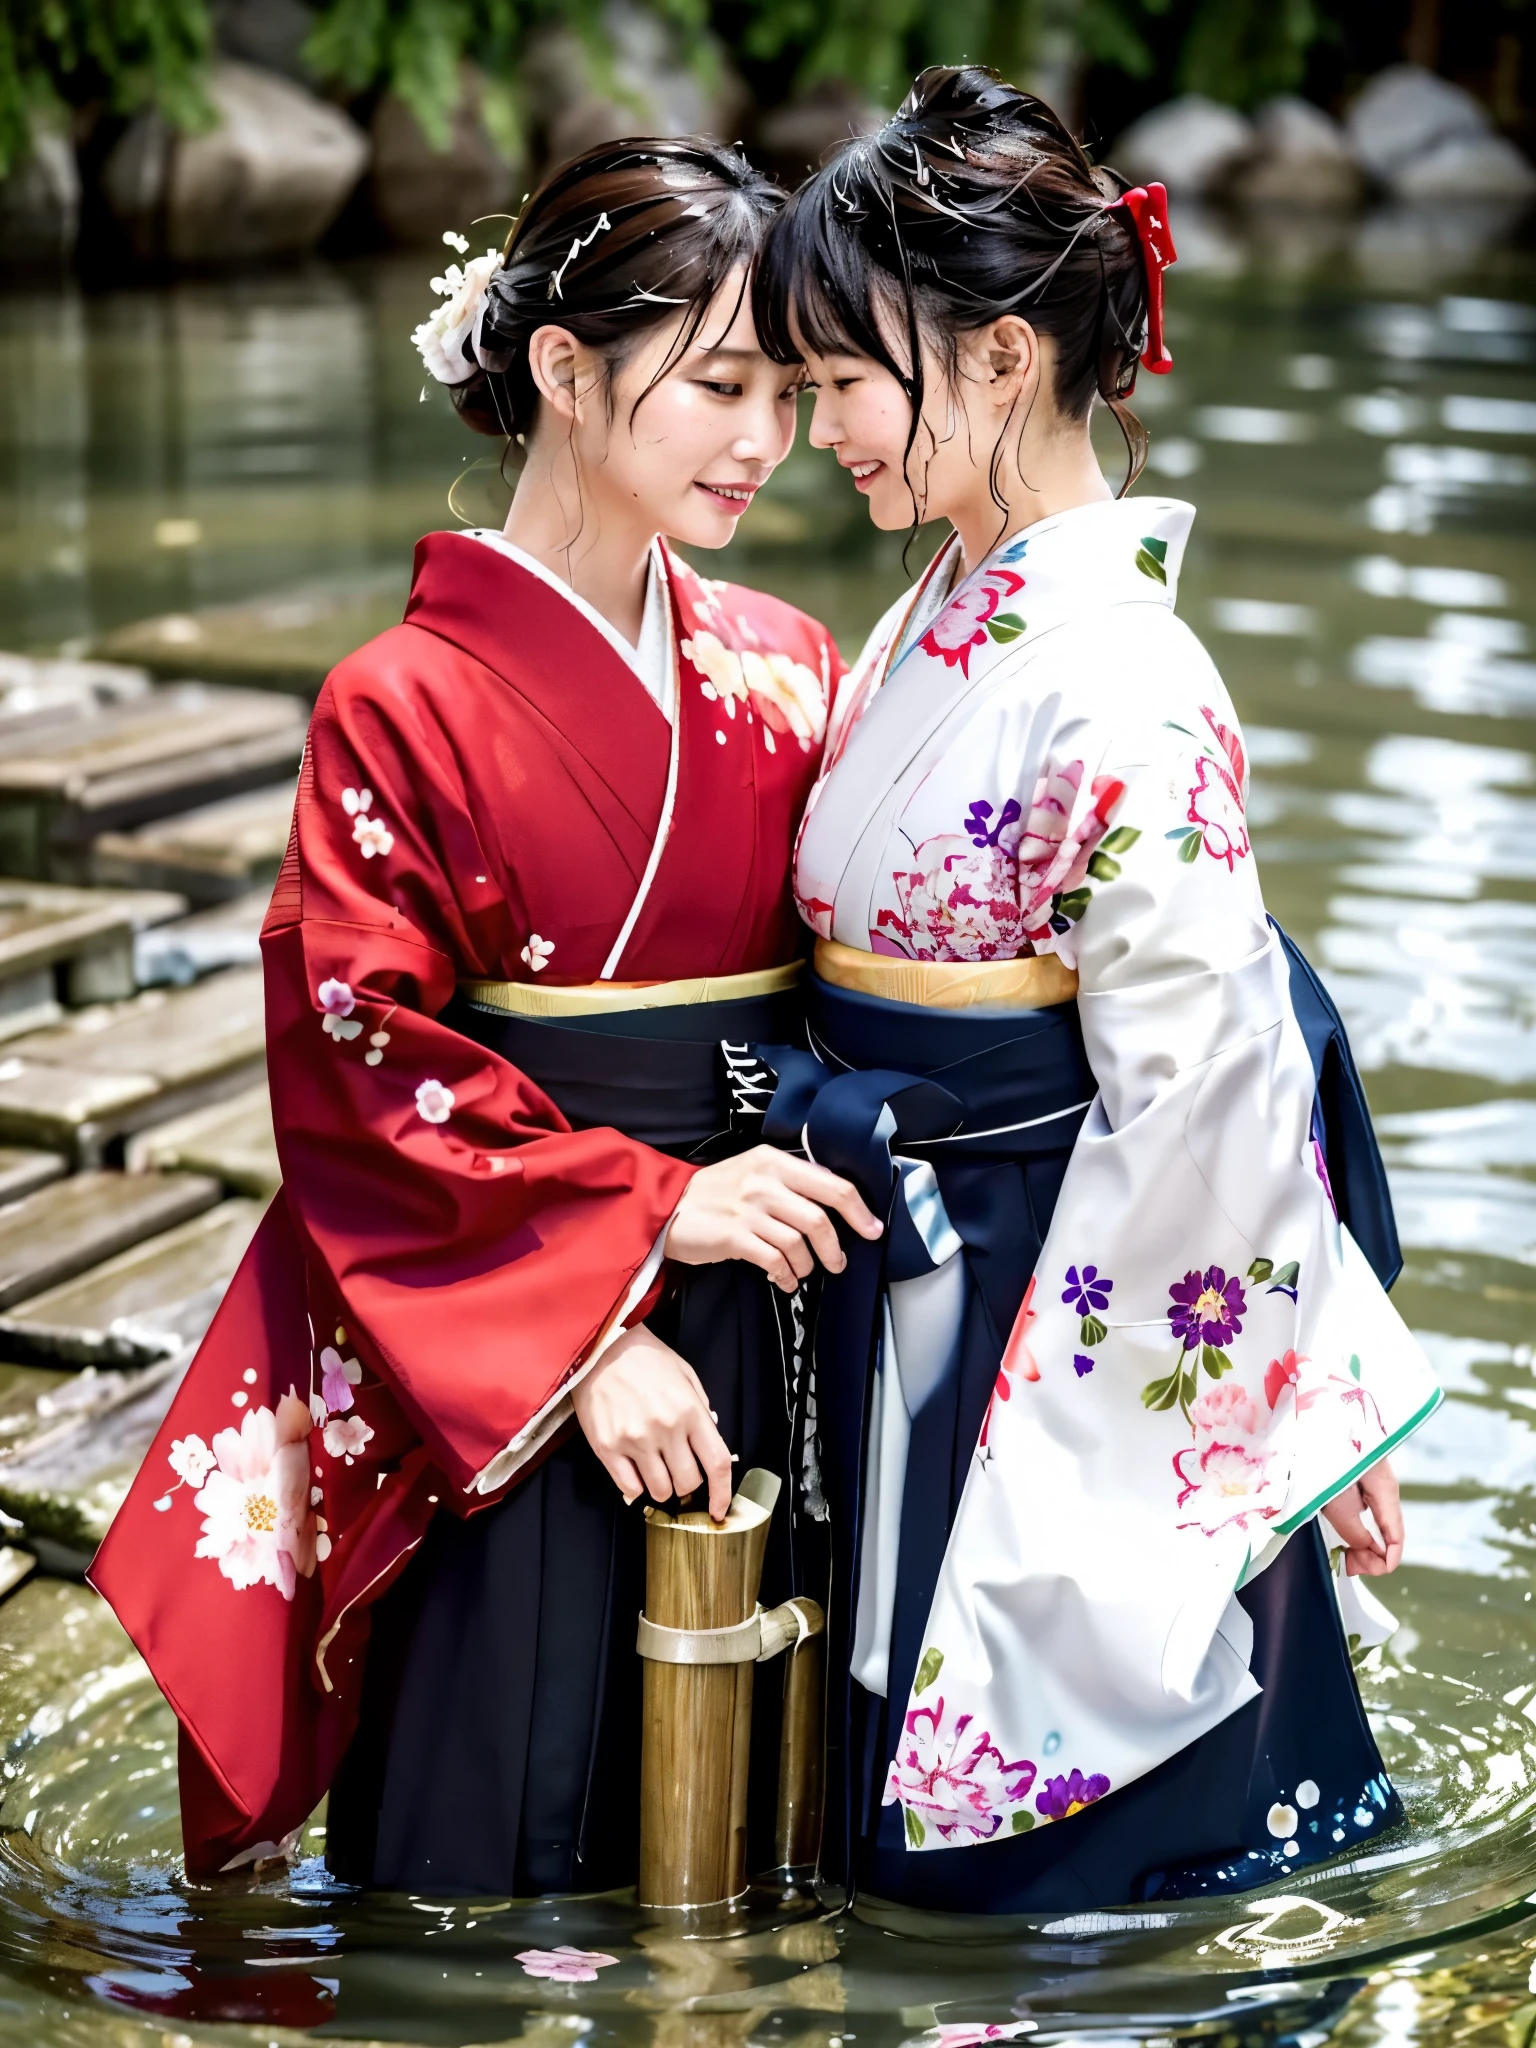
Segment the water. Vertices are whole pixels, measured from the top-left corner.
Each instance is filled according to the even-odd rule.
[[[1363,1672],[1364,1695],[1410,1820],[1369,1854],[1245,1900],[1005,1924],[819,1914],[759,1898],[730,1938],[695,1942],[618,1902],[362,1902],[327,1884],[313,1831],[297,1870],[213,1894],[185,1888],[178,1871],[173,1722],[109,1617],[83,1589],[50,1583],[0,1608],[0,2043],[358,2041],[490,2043],[894,2048],[970,2022],[1051,2039],[1392,2048],[1411,2042],[1526,2048],[1536,2021],[1536,1619],[1530,1590],[1536,1511],[1536,589],[1528,570],[1536,495],[1536,264],[1520,252],[1477,253],[1471,237],[1381,219],[1356,242],[1271,233],[1242,244],[1190,221],[1170,307],[1176,375],[1142,384],[1157,466],[1149,487],[1192,497],[1200,509],[1180,603],[1231,681],[1256,762],[1252,821],[1270,905],[1324,969],[1349,1018],[1387,1150],[1409,1263],[1396,1297],[1434,1356],[1450,1395],[1440,1419],[1403,1453],[1409,1559],[1387,1593],[1404,1626]],[[398,602],[414,537],[448,520],[443,493],[459,467],[481,455],[434,390],[424,405],[406,336],[426,298],[421,260],[100,299],[12,297],[0,303],[0,646],[76,643],[137,618],[291,590],[350,591],[383,619]],[[825,616],[850,650],[900,581],[899,544],[871,537],[842,479],[802,449],[747,522],[735,569]],[[517,1956],[566,1943],[617,1958],[584,1984],[528,1976]],[[500,485],[482,464],[459,487],[469,516],[489,517]],[[276,635],[307,612],[267,608]]]

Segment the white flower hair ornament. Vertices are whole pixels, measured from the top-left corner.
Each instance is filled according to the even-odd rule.
[[[476,370],[505,368],[505,360],[498,352],[482,352],[480,333],[490,281],[503,264],[503,251],[493,248],[463,264],[449,263],[442,274],[431,280],[432,289],[444,300],[429,319],[415,327],[412,338],[430,375],[440,383],[451,386],[466,382]],[[468,240],[450,231],[442,239],[461,256],[468,254]],[[465,360],[465,341],[469,342],[474,362]]]

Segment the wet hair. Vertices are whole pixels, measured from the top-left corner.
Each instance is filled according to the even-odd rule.
[[[465,360],[478,363],[473,376],[451,388],[452,401],[467,423],[479,432],[516,439],[532,430],[540,401],[528,359],[528,340],[539,327],[556,323],[604,358],[609,380],[645,334],[683,314],[678,338],[638,404],[690,349],[717,293],[735,269],[755,261],[764,234],[785,196],[735,149],[700,138],[632,138],[599,146],[556,170],[522,207],[501,267],[490,278],[476,355],[466,341]]]
[[[952,383],[958,373],[958,337],[1014,312],[1056,343],[1054,403],[1071,420],[1086,418],[1096,397],[1112,407],[1127,444],[1129,466],[1122,496],[1144,466],[1146,431],[1128,406],[1147,318],[1146,280],[1137,234],[1123,209],[1107,209],[1125,186],[1115,173],[1096,169],[1051,107],[979,66],[932,67],[921,74],[897,113],[877,132],[850,140],[800,188],[771,228],[754,279],[755,320],[767,354],[785,364],[800,360],[796,334],[817,354],[849,352],[876,360],[902,383],[913,410],[906,451],[910,463],[925,400],[921,339],[937,353]],[[998,484],[1007,423],[992,454],[990,480],[993,499],[1005,510]],[[903,337],[908,361],[899,361],[888,338],[893,328]]]

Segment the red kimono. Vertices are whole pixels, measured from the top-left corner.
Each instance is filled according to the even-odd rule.
[[[441,1504],[468,1514],[526,1473],[569,1413],[561,1391],[600,1338],[647,1306],[632,1298],[693,1168],[609,1128],[577,1130],[518,1068],[437,1020],[460,982],[654,981],[757,970],[793,959],[801,941],[787,886],[792,836],[819,762],[828,698],[843,665],[825,629],[772,597],[704,580],[663,550],[674,627],[676,700],[671,724],[606,635],[550,583],[477,540],[438,532],[420,543],[405,621],[344,660],[319,695],[301,773],[293,834],[264,929],[270,1086],[284,1180],[91,1571],[179,1716],[184,1840],[189,1874],[201,1878],[273,1852],[319,1802],[354,1731],[371,1605],[398,1575]]]

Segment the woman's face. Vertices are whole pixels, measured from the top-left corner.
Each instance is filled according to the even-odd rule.
[[[571,435],[587,520],[605,528],[611,521],[708,549],[726,546],[755,495],[788,452],[794,437],[801,372],[772,363],[762,352],[754,325],[744,268],[727,278],[681,359],[653,385],[677,344],[683,316],[648,333],[605,385],[601,366],[586,352],[577,374],[579,402]]]
[[[953,390],[946,368],[925,344],[923,351],[924,406],[910,454],[907,447],[913,413],[905,388],[891,371],[871,357],[846,352],[819,353],[799,341],[805,364],[805,380],[816,394],[809,436],[812,446],[831,449],[867,500],[873,525],[884,530],[901,530],[912,525],[915,500],[921,520],[954,516],[955,500],[975,490],[977,456],[990,457],[992,437],[980,444],[969,430],[964,372]]]

